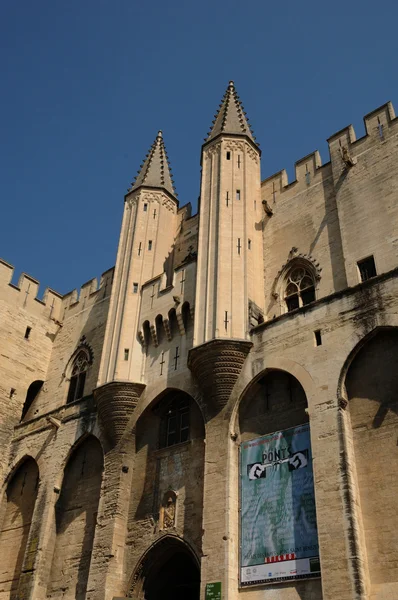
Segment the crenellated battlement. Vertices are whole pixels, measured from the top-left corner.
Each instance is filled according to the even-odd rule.
[[[390,136],[395,134],[398,121],[392,103],[388,102],[364,116],[365,135],[357,139],[354,127],[350,125],[338,131],[327,139],[329,147],[330,161],[322,165],[321,157],[318,151],[313,152],[295,162],[295,180],[289,183],[287,173],[284,169],[264,179],[261,184],[263,197],[271,207],[278,195],[295,186],[304,189],[320,181],[319,177],[329,176],[329,171],[337,166],[337,171],[351,162],[355,165],[355,153],[364,151],[386,141]]]
[[[167,278],[165,274],[160,275],[145,283],[141,289],[142,298],[139,327],[139,337],[144,344],[146,335],[150,335],[155,346],[159,343],[157,332],[160,318],[164,328],[167,339],[171,340],[173,336],[173,326],[171,322],[175,316],[179,334],[184,335],[185,331],[183,313],[185,309],[189,309],[190,317],[193,318],[193,310],[195,298],[196,264],[196,259],[192,259],[181,265],[174,270],[172,284],[167,286]]]
[[[4,289],[5,293],[10,296],[9,300],[19,306],[28,311],[32,311],[37,314],[42,313],[42,315],[52,319],[56,321],[60,321],[62,314],[62,295],[48,287],[44,291],[42,298],[38,297],[40,282],[31,276],[25,273],[21,273],[17,285],[12,283],[15,270],[13,266],[0,258],[0,289]]]
[[[103,273],[100,277],[99,284],[97,278],[91,279],[82,285],[79,291],[75,289],[69,292],[62,297],[63,314],[65,319],[72,315],[71,314],[82,311],[91,306],[96,302],[104,300],[110,296],[112,287],[114,271],[114,266]]]
[[[42,298],[38,297],[40,282],[29,274],[21,273],[17,284],[12,283],[15,270],[13,266],[0,258],[0,291],[2,287],[10,295],[9,300],[24,309],[47,317],[57,322],[62,322],[64,318],[70,315],[70,311],[77,312],[83,310],[90,305],[109,296],[111,292],[114,268],[109,269],[101,275],[99,285],[97,278],[92,279],[82,285],[79,292],[75,289],[64,295],[57,292],[48,287],[44,291]]]

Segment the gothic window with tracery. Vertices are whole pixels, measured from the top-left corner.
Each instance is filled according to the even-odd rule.
[[[285,300],[288,312],[309,304],[315,300],[315,286],[313,277],[309,270],[301,265],[292,268],[286,279],[285,296]]]
[[[90,365],[90,361],[87,353],[82,349],[77,355],[73,362],[70,380],[69,390],[68,392],[67,403],[73,402],[83,397],[84,393],[84,389],[86,377],[87,372]]]

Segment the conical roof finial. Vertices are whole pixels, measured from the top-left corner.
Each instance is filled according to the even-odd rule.
[[[171,172],[163,139],[163,132],[159,130],[155,140],[146,156],[144,161],[131,187],[130,192],[142,186],[159,188],[163,188],[175,197],[176,193],[171,178]]]
[[[234,81],[230,80],[226,91],[223,97],[219,108],[216,114],[209,134],[205,141],[207,142],[213,139],[222,133],[226,133],[238,135],[245,135],[253,141],[255,139],[242,104],[236,91]]]

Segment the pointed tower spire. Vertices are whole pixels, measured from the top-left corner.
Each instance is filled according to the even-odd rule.
[[[136,177],[132,183],[131,192],[142,186],[158,188],[163,188],[173,196],[177,195],[174,189],[171,171],[163,139],[162,131],[159,131],[155,140],[147,154]]]
[[[252,131],[242,104],[238,95],[233,81],[230,81],[226,91],[223,97],[219,108],[214,118],[211,129],[205,141],[206,143],[215,138],[222,133],[240,135],[245,135],[255,143],[255,137]]]

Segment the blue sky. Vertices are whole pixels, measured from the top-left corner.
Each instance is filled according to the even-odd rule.
[[[22,270],[41,280],[41,294],[46,285],[64,293],[101,274],[115,262],[124,195],[158,130],[162,128],[181,204],[191,201],[195,208],[199,192],[200,148],[229,80],[233,79],[262,149],[262,174],[263,178],[285,167],[292,180],[294,161],[318,148],[325,163],[328,159],[326,137],[352,122],[359,138],[364,133],[362,116],[390,99],[398,105],[397,55],[398,43],[397,25],[398,5],[390,0],[377,4],[368,0],[345,2],[250,1],[192,2],[179,0],[140,2],[133,0],[20,0],[16,2],[1,0],[0,5],[0,61],[2,89],[0,96],[0,194],[1,200],[0,255],[16,267],[15,280]]]

